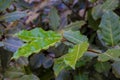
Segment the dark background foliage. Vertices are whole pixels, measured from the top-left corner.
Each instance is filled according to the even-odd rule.
[[[120,78],[120,22],[120,0],[0,0],[0,80],[119,80]],[[63,37],[60,43],[57,44],[53,46],[51,46],[47,49],[46,50],[44,49],[37,53],[38,54],[33,53],[27,57],[21,56],[20,55],[18,59],[12,59],[13,56],[16,51],[26,43],[19,38],[14,36],[17,33],[23,30],[31,31],[32,30],[36,28],[41,28],[47,32],[47,31],[52,30],[52,31],[62,33],[63,30],[71,30],[73,31],[63,33]],[[87,41],[86,36],[88,39],[89,47],[82,57],[78,59],[74,70],[70,66],[66,68],[63,63],[63,65],[65,68],[60,71],[58,75],[56,76],[53,68],[55,64],[56,59],[58,59],[62,56],[66,55],[68,52],[70,50],[68,49],[74,47],[72,46],[79,43],[72,41],[75,39],[70,39],[69,35],[70,36],[75,36],[72,38],[78,38],[83,41]],[[69,36],[66,35],[68,34]]]

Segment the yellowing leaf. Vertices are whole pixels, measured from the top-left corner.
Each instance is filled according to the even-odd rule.
[[[87,52],[88,44],[87,42],[84,42],[78,45],[74,46],[74,48],[69,51],[68,54],[65,55],[64,58],[65,63],[70,66],[74,69],[75,69],[75,67],[77,60],[81,57],[82,57],[85,52],[86,50]]]
[[[73,67],[71,68],[75,69],[75,65],[76,65],[78,59],[80,59],[80,56],[81,58],[86,51],[88,47],[88,43],[86,42],[84,42],[80,44],[74,46],[74,48],[70,49],[69,52],[65,55],[61,57],[56,59],[55,62],[54,67],[53,67],[56,77],[60,72],[60,71],[67,67],[68,66]]]
[[[24,31],[22,31],[17,34],[16,35],[21,39],[27,43],[24,45],[15,52],[13,58],[16,59],[20,57],[20,56],[24,56],[27,57],[31,55],[33,53],[37,53],[43,49],[48,49],[49,47],[54,45],[61,40],[61,35],[55,32],[51,31],[43,31],[45,30],[38,28],[36,28],[30,31],[22,30]]]

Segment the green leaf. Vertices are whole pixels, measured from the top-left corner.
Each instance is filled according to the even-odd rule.
[[[65,29],[66,30],[77,30],[81,28],[85,23],[85,21],[75,21],[77,22],[73,22],[66,26]]]
[[[53,70],[54,68],[55,75],[57,76],[60,72],[62,70],[68,66],[73,67],[71,68],[75,69],[75,66],[78,60],[79,58],[80,60],[80,56],[81,58],[86,51],[88,47],[88,43],[86,42],[84,42],[80,44],[74,46],[74,48],[71,48],[68,53],[68,54],[65,55],[61,57],[56,59],[54,65]]]
[[[109,11],[115,10],[116,8],[116,6],[117,8],[119,4],[119,0],[107,0],[102,4],[100,4],[93,8],[92,11],[92,15],[95,20],[96,20],[101,17],[104,13],[104,12]]]
[[[85,73],[79,73],[74,76],[74,80],[89,80],[89,77],[87,72],[83,72]]]
[[[55,60],[53,69],[56,77],[57,75],[58,77],[58,75],[61,71],[67,67],[68,66],[64,63],[64,59],[65,58],[61,57],[57,59],[55,59]]]
[[[19,65],[18,67],[17,65],[17,67],[13,65],[14,66],[9,66],[4,75],[5,78],[10,78],[12,80],[16,78],[20,78],[20,77],[25,75],[25,72],[23,67]]]
[[[79,58],[83,56],[83,54],[87,51],[88,45],[88,43],[86,42],[84,42],[78,45],[74,46],[74,48],[69,50],[68,55],[67,53],[64,57],[64,60],[65,64],[66,64],[73,68],[74,70],[75,68],[75,66]]]
[[[24,67],[19,64],[16,64],[19,66],[15,66],[14,63],[11,67],[10,65],[9,67],[6,71],[4,75],[4,77],[10,80],[39,80],[39,79],[36,75],[29,73],[29,75],[25,73],[25,71]],[[28,72],[27,71],[27,73],[28,73]]]
[[[16,11],[17,12],[8,13],[2,16],[0,16],[0,21],[12,22],[20,19],[21,18],[25,17],[26,15],[27,17],[27,13],[26,12]]]
[[[20,56],[24,56],[27,57],[31,55],[33,53],[37,53],[42,50],[44,49],[48,49],[50,46],[54,46],[55,44],[61,40],[61,35],[55,32],[51,31],[44,31],[44,30],[40,28],[36,28],[30,31],[28,31],[24,30],[20,32],[17,34],[15,35],[17,36],[21,39],[26,42],[26,44],[22,46],[22,47],[18,49],[19,50],[15,52],[13,58],[16,59],[20,57]]]
[[[98,0],[96,0],[88,0],[93,3],[94,2]]]
[[[70,31],[65,31],[63,35],[65,39],[66,39],[71,42],[77,44],[81,43],[85,41],[87,41],[87,37],[82,35],[81,35],[79,31],[74,31],[68,30]]]
[[[120,78],[120,61],[117,61],[113,63],[112,66],[112,71],[114,75],[118,78]]]
[[[94,20],[100,19],[99,18],[103,15],[102,6],[102,5],[100,4],[96,6],[92,9],[92,16]]]
[[[111,64],[108,62],[97,62],[94,66],[96,71],[100,73],[104,72],[108,72],[111,68]]]
[[[29,75],[25,75],[19,78],[18,80],[41,80],[35,75],[31,74]]]
[[[49,16],[50,23],[49,21],[49,23],[51,27],[53,30],[57,30],[60,24],[60,18],[56,9],[56,8],[53,7],[50,11]]]
[[[98,25],[99,27],[100,20],[94,20],[91,13],[92,12],[91,8],[89,11],[88,9],[88,21],[89,27],[96,31],[97,29],[98,31]],[[95,15],[94,14],[94,16],[95,16]]]
[[[4,10],[10,6],[12,1],[13,0],[0,0],[0,11]]]
[[[117,8],[119,4],[119,0],[106,0],[104,4],[102,5],[102,9],[105,10],[115,10],[116,8],[116,6]]]
[[[105,45],[112,46],[116,46],[120,41],[120,23],[119,19],[120,19],[118,15],[117,16],[114,12],[110,11],[109,11],[105,12],[105,13],[102,17],[101,23],[100,23],[99,27],[100,29],[98,31],[98,35],[101,36],[101,40],[102,40],[107,44]]]
[[[119,59],[120,55],[120,49],[110,49],[108,50],[104,53],[103,53],[98,56],[98,60],[104,62],[110,60],[120,61],[120,57]]]

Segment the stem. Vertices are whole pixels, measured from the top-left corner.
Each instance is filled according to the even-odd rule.
[[[101,53],[92,49],[88,49],[89,52],[92,52],[97,54],[101,54]]]

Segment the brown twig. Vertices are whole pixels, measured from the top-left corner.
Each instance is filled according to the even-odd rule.
[[[101,53],[92,49],[88,49],[87,51],[92,52],[97,54],[101,54]]]
[[[87,12],[88,6],[89,5],[88,0],[86,0],[85,3],[85,10],[83,16],[84,20]]]
[[[67,6],[71,11],[72,9],[73,14],[77,15],[78,16],[80,20],[84,20],[84,18],[80,16],[79,15],[78,13],[73,10],[73,8],[72,8],[62,0],[61,0],[64,5]]]

